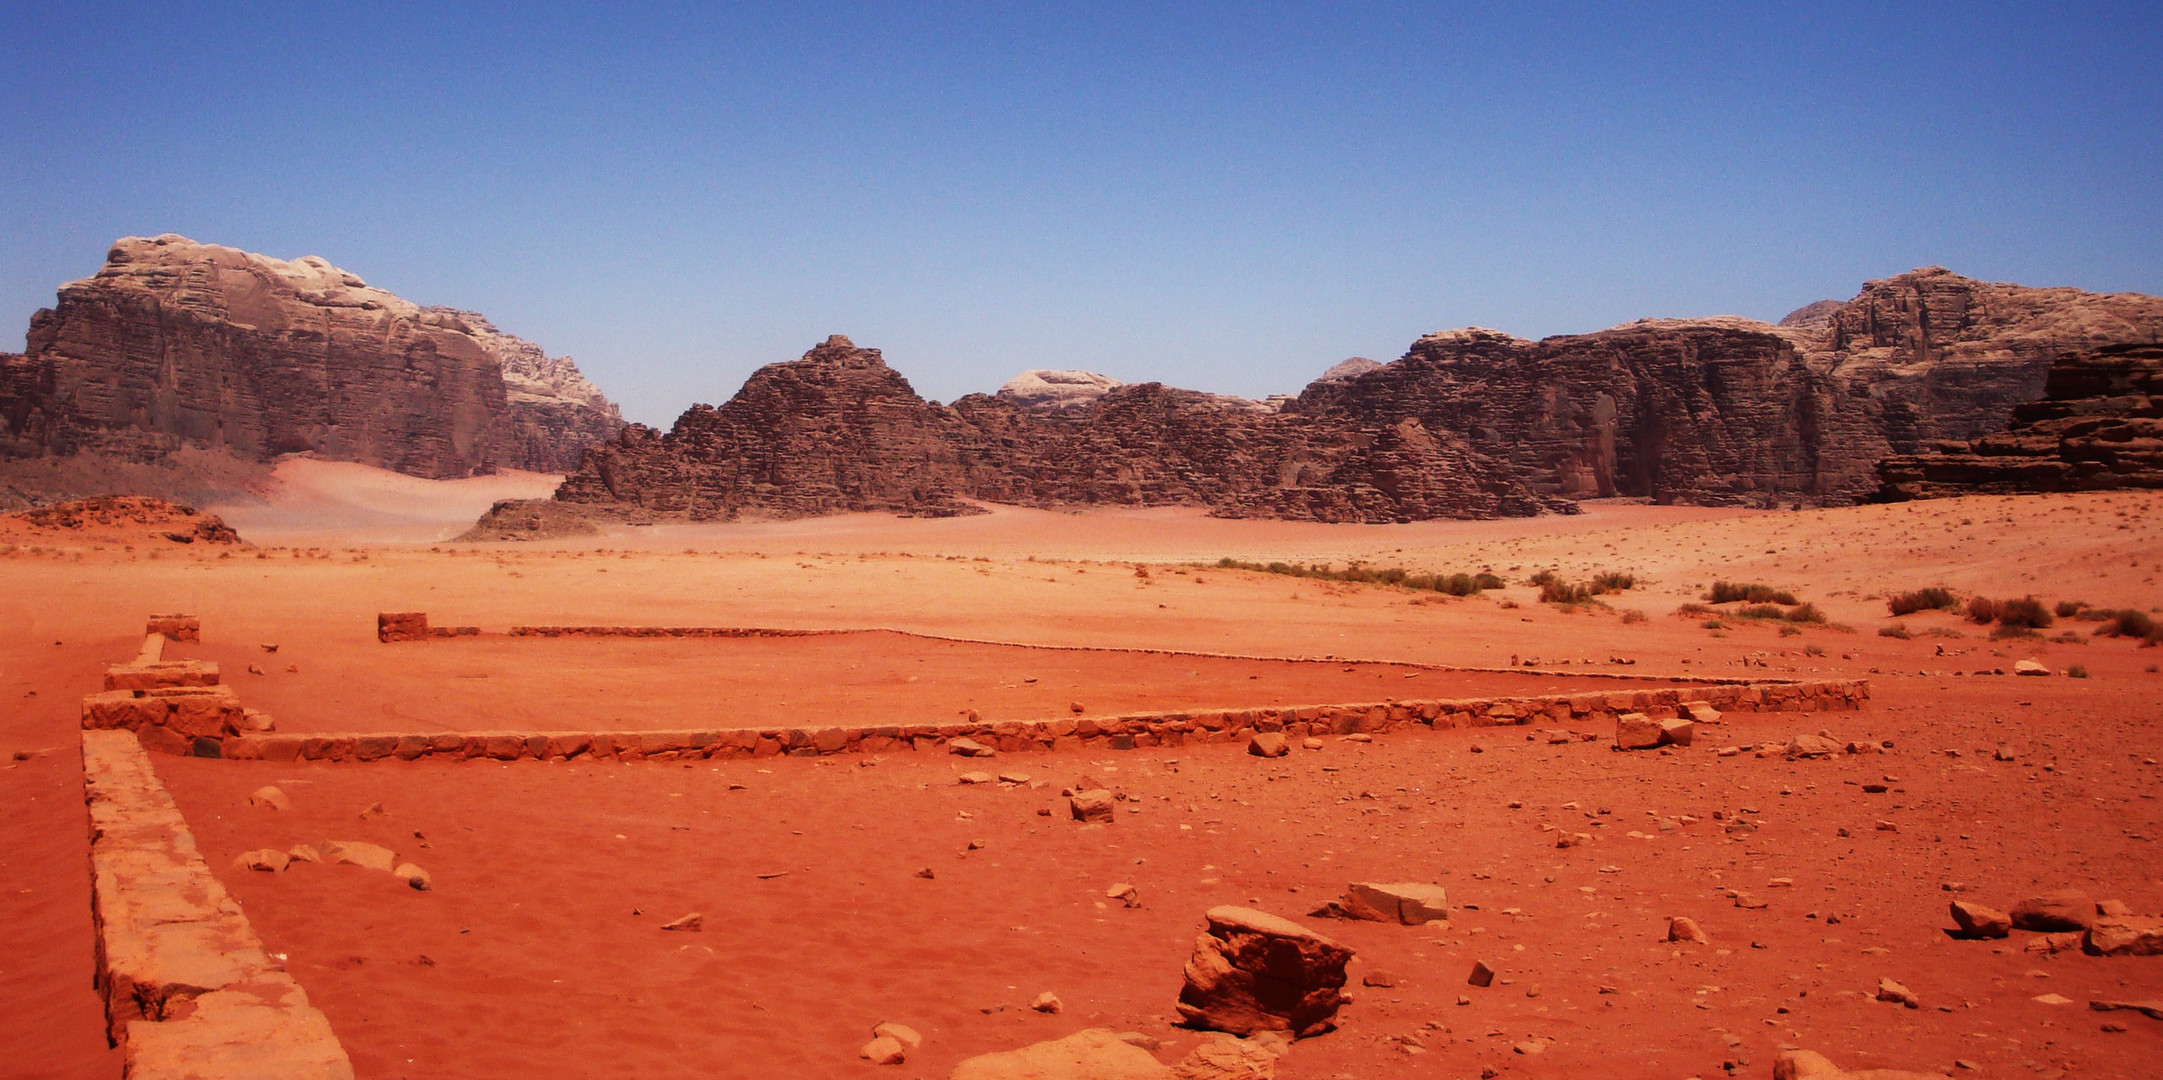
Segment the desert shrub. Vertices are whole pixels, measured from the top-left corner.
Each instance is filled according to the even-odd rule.
[[[2003,640],[2027,638],[2038,638],[2042,636],[2031,628],[2023,626],[2001,624],[1992,630],[1990,636],[1992,640]]]
[[[1826,650],[1821,646],[1814,644],[1806,646],[1805,651],[1806,655],[1813,657],[1822,657],[1826,654]]]
[[[1785,617],[1788,621],[1798,623],[1825,623],[1826,619],[1822,612],[1811,603],[1803,603],[1786,612]]]
[[[1704,604],[1695,602],[1685,602],[1676,609],[1676,614],[1687,615],[1704,615],[1713,613],[1713,609]]]
[[[1970,599],[1964,608],[1966,617],[1971,621],[1980,625],[1986,625],[1997,620],[2002,607],[2001,602],[1981,596],[1977,596]]]
[[[1798,602],[1792,593],[1759,583],[1736,583],[1717,581],[1704,599],[1716,604],[1742,601],[1754,604],[1774,603],[1792,605]]]
[[[1788,612],[1775,604],[1751,604],[1738,609],[1732,613],[1736,617],[1752,619],[1775,620],[1783,620],[1787,618]]]
[[[1784,637],[1799,636],[1802,632],[1800,628],[1791,624],[1779,626],[1778,633],[1779,636]]]
[[[1906,640],[1911,639],[1913,636],[1903,624],[1895,623],[1879,627],[1877,636]]]
[[[1568,583],[1552,579],[1540,584],[1540,598],[1543,603],[1570,605],[1588,603],[1594,595],[1592,586],[1581,583]]]
[[[1949,610],[1957,606],[1957,602],[1950,591],[1941,587],[1930,587],[1898,594],[1887,599],[1891,614],[1896,617],[1926,610]]]
[[[2032,596],[2002,601],[1998,615],[1998,621],[2001,625],[2040,629],[2049,627],[2054,621],[2052,614],[2042,603]]]
[[[1598,574],[1592,579],[1592,587],[1596,593],[1609,593],[1629,590],[1634,587],[1634,575],[1627,573],[1609,571]]]
[[[1635,624],[1647,622],[1649,617],[1642,610],[1631,609],[1624,611],[1621,621],[1625,624]]]
[[[1263,563],[1223,557],[1214,564],[1217,568],[1245,570],[1286,576],[1360,584],[1376,584],[1442,593],[1455,596],[1469,596],[1484,590],[1504,587],[1506,583],[1493,573],[1416,574],[1402,568],[1371,568],[1354,564],[1340,570],[1324,564],[1308,565],[1274,561]],[[1138,576],[1148,576],[1137,569]]]
[[[1525,581],[1527,585],[1543,587],[1560,581],[1559,575],[1551,569],[1543,569],[1528,577]]]
[[[2085,645],[2088,641],[2075,631],[2068,630],[2051,636],[2050,640],[2063,644],[2070,644]]]
[[[2105,612],[2109,620],[2095,632],[2100,635],[2116,637],[2131,637],[2153,642],[2163,639],[2163,628],[2149,614],[2133,609],[2121,609]]]
[[[2085,601],[2071,600],[2073,601],[2062,600],[2055,603],[2054,612],[2059,618],[2073,618],[2078,616],[2089,606]]]
[[[1957,639],[1964,639],[1967,635],[1959,630],[1947,627],[1935,626],[1921,630],[1922,636],[1931,637]]]
[[[1725,627],[1725,623],[1719,618],[1712,618],[1703,621],[1700,625],[1704,628],[1710,630],[1720,630]]]
[[[2086,679],[2090,677],[2087,669],[2081,664],[2072,664],[2067,667],[2066,674],[2069,678]]]

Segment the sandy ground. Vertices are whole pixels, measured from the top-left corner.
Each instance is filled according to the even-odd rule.
[[[0,536],[0,824],[14,840],[0,850],[0,1006],[12,1020],[0,1076],[116,1076],[92,992],[76,711],[106,662],[132,655],[146,611],[193,610],[247,700],[294,722],[413,699],[414,677],[480,654],[374,644],[376,611],[427,609],[443,624],[590,623],[882,628],[1003,641],[1498,667],[1522,659],[1644,674],[1872,674],[1877,698],[1864,713],[1741,720],[1731,740],[1747,744],[1805,729],[1894,739],[1892,754],[1793,764],[1695,749],[1661,757],[1523,742],[1521,734],[1407,734],[1266,763],[1222,747],[1011,758],[1049,787],[962,791],[942,758],[646,766],[422,763],[349,767],[160,760],[213,862],[347,1042],[364,1076],[643,1073],[941,1076],[958,1057],[1099,1023],[1163,1029],[1202,908],[1231,899],[1298,916],[1354,878],[1434,878],[1474,905],[1448,932],[1324,923],[1400,985],[1360,989],[1341,1032],[1299,1044],[1279,1075],[1715,1075],[1769,1075],[1771,1049],[1791,1042],[1854,1064],[2136,1076],[2163,1053],[2163,1022],[2034,1003],[2036,994],[2159,996],[2163,959],[2104,960],[1943,939],[1945,883],[2002,906],[2036,887],[2069,883],[2163,912],[2157,767],[2163,653],[2112,640],[1994,642],[1948,613],[1909,617],[1912,639],[1879,637],[1885,592],[1927,585],[2150,609],[2162,602],[2163,496],[1983,498],[1800,513],[1599,505],[1580,517],[1372,528],[1219,521],[1184,512],[1000,513],[927,522],[877,517],[630,530],[546,548],[440,544],[423,526],[451,497],[424,493],[422,514],[332,485],[328,497],[285,507],[283,546],[224,550],[120,536]],[[1641,584],[1603,609],[1558,611],[1519,586],[1470,600],[1181,565],[1225,556],[1502,572],[1631,570]],[[318,867],[274,877],[227,871],[223,860],[244,847],[329,837],[392,840],[438,876],[425,896]],[[1818,603],[1837,626],[1707,628],[1672,611],[1716,579],[1766,581]],[[1035,814],[1082,772],[1118,779],[1141,812],[1094,832]],[[908,1067],[883,1071],[853,1060],[864,1029],[883,1018],[915,1022],[932,1040]],[[860,653],[787,668],[800,686],[896,658],[875,634]],[[1076,669],[1061,688],[1147,696],[1158,677]],[[295,781],[292,814],[268,820],[239,801],[263,780]],[[1681,952],[1656,940],[1669,913],[1702,917],[1715,943]],[[2032,656],[2089,680],[1960,675]],[[644,658],[601,649],[595,680],[635,690]],[[1865,1000],[1881,974],[1923,994],[1920,1012]],[[975,670],[955,657],[963,691],[992,695],[1011,672]],[[1476,992],[1461,985],[1471,959],[1494,963],[1512,983]],[[1711,827],[1714,809],[1765,822],[1742,843]],[[1114,880],[1143,887],[1142,908],[1094,906]],[[1541,824],[1576,825],[1600,840],[1559,852]],[[662,934],[655,925],[692,909],[708,915],[703,935]],[[1046,988],[1068,1003],[1057,1018],[1016,1008]],[[380,516],[340,533],[341,509],[372,504]],[[1732,885],[1772,901],[1742,910],[1714,890]],[[1535,1057],[1508,1049],[1530,1037],[1555,1041]]]

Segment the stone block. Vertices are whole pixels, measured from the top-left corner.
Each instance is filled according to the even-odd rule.
[[[423,612],[379,612],[377,630],[379,642],[388,643],[424,640],[430,637],[427,614]]]
[[[1261,1031],[1285,1031],[1298,1038],[1333,1030],[1352,950],[1289,920],[1250,909],[1226,906],[1208,910],[1206,927],[1185,967],[1185,981],[1177,1008],[1184,1021],[1193,1026],[1245,1036]]]
[[[1440,885],[1421,883],[1376,883],[1356,882],[1348,885],[1340,906],[1353,918],[1415,926],[1450,918],[1446,890]]]

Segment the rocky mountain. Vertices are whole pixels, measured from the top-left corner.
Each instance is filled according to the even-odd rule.
[[[1124,384],[1107,376],[1088,371],[1068,370],[1032,369],[1021,373],[1000,388],[996,396],[1026,407],[1078,407],[1099,399],[1107,393]]]
[[[155,462],[186,448],[220,451],[249,462],[301,450],[431,478],[463,477],[505,468],[567,472],[587,444],[611,438],[622,424],[618,412],[565,358],[554,359],[469,312],[416,306],[314,256],[288,261],[166,235],[119,240],[96,276],[61,287],[56,305],[33,316],[24,355],[0,358],[0,458],[101,455],[128,462]]]
[[[1890,501],[1972,494],[2011,494],[2128,488],[2163,488],[2163,345],[2123,345],[2061,356],[2050,368],[2043,400],[2018,405],[2006,430],[1967,442],[1942,445],[1933,453],[1890,457],[1879,464],[1880,499]]]
[[[1512,474],[1535,491],[1572,497],[1631,496],[1701,503],[1848,502],[1875,489],[1875,462],[1889,455],[1914,453],[1936,440],[1973,438],[2003,427],[2017,404],[2040,397],[2051,357],[2069,350],[2163,339],[2163,298],[1981,283],[1933,266],[1867,284],[1853,301],[1812,303],[1776,325],[1742,319],[1644,320],[1603,331],[1530,341],[1478,328],[1428,335],[1397,362],[1349,379],[1320,379],[1284,408],[1300,414],[1385,422],[1408,418],[1464,437],[1471,449],[1507,462]]]
[[[593,452],[557,492],[556,500],[617,517],[716,519],[748,514],[794,516],[846,510],[883,510],[934,516],[974,511],[963,498],[1043,507],[1195,505],[1225,516],[1270,516],[1332,521],[1404,521],[1442,516],[1485,517],[1571,507],[1527,493],[1493,463],[1413,421],[1379,424],[1280,415],[1256,403],[1150,383],[1114,387],[1089,401],[1029,400],[1020,395],[970,395],[947,407],[926,402],[879,355],[836,335],[795,361],[760,368],[725,406],[693,406],[665,434],[635,425]]]

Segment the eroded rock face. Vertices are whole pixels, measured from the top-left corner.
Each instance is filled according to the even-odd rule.
[[[1413,417],[1431,430],[1460,435],[1472,450],[1501,460],[1533,491],[1575,497],[1644,496],[1660,501],[1762,504],[1791,498],[1838,504],[1864,497],[1876,487],[1875,462],[1889,455],[1917,453],[1935,440],[1976,438],[2003,427],[2016,405],[2039,396],[2052,357],[2071,349],[2163,340],[2163,298],[1978,282],[1934,266],[1867,284],[1853,301],[1810,304],[1775,325],[1743,319],[1645,320],[1594,333],[1528,341],[1479,327],[1428,335],[1397,362],[1349,379],[1317,380],[1287,410],[1381,421]]]
[[[287,261],[166,235],[117,241],[97,275],[61,287],[56,306],[33,316],[25,355],[0,359],[0,453],[19,457],[92,453],[132,461],[156,461],[184,447],[222,450],[254,462],[301,450],[431,478],[464,477],[507,467],[559,472],[574,466],[585,443],[611,437],[621,424],[617,412],[566,358],[553,359],[468,312],[416,306],[314,256]]]
[[[665,434],[633,425],[615,441],[592,451],[555,497],[617,516],[728,518],[748,513],[791,517],[859,509],[934,516],[976,511],[964,498],[1051,508],[1098,505],[1202,506],[1221,516],[1368,522],[1518,515],[1571,508],[1565,501],[1536,497],[1508,479],[1497,465],[1410,419],[1380,426],[1349,419],[1287,416],[1253,402],[1148,383],[1116,387],[1084,405],[1033,407],[1002,396],[970,395],[947,407],[926,402],[879,355],[836,335],[795,361],[763,367],[722,407],[694,406]]]
[[[1941,444],[1935,453],[1890,456],[1878,465],[1881,498],[1890,501],[1972,494],[2010,494],[2126,488],[2163,488],[2163,344],[2117,346],[2062,356],[2052,366],[2040,400],[2018,405],[2006,430],[1964,443]]]
[[[1001,387],[996,396],[1022,406],[1036,408],[1069,408],[1085,405],[1098,399],[1123,384],[1110,377],[1087,371],[1034,369],[1021,373]]]

